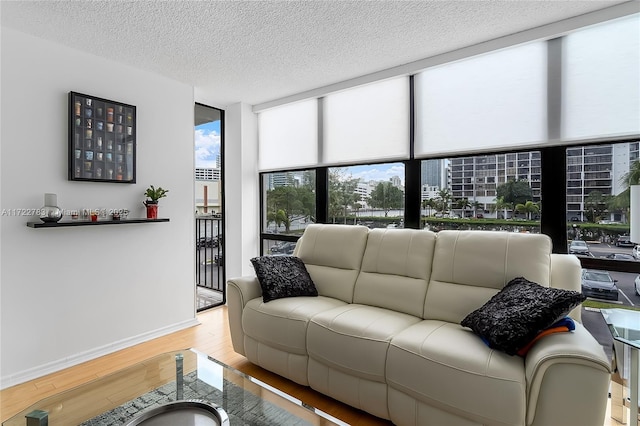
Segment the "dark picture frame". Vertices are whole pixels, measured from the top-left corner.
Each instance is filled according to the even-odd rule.
[[[74,181],[110,182],[117,183],[136,183],[136,106],[75,92],[69,92],[69,115],[68,168],[68,179]]]

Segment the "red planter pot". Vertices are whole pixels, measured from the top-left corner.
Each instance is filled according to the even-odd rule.
[[[146,211],[148,220],[149,219],[157,219],[158,205],[156,204],[145,204],[146,206]]]

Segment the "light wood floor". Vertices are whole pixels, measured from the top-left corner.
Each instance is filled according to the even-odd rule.
[[[0,420],[3,422],[32,404],[44,398],[74,387],[142,361],[160,353],[189,348],[194,348],[243,372],[259,379],[347,423],[354,425],[390,425],[391,423],[350,407],[316,392],[308,388],[282,378],[250,363],[242,356],[233,351],[228,325],[227,306],[222,306],[198,313],[198,318],[201,324],[178,332],[173,333],[55,373],[0,391]]]
[[[198,318],[201,324],[175,333],[170,334],[58,372],[0,391],[0,420],[3,422],[39,400],[103,376],[149,358],[159,353],[188,348],[194,348],[237,369],[261,380],[351,425],[390,425],[391,423],[350,407],[307,388],[280,377],[250,363],[242,356],[233,351],[228,325],[227,306],[222,306],[199,313]],[[617,426],[621,424],[611,419],[608,412],[603,426]]]

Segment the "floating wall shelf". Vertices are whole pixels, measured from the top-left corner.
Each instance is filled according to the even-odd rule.
[[[28,222],[27,226],[31,228],[57,228],[62,227],[85,226],[110,225],[116,225],[148,223],[169,222],[169,218],[148,219],[146,218],[133,218],[135,219],[117,220],[99,220],[94,222],[86,220],[78,220],[54,222]]]

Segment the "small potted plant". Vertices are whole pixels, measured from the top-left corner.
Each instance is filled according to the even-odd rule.
[[[157,219],[158,200],[161,198],[166,197],[169,190],[164,189],[161,187],[156,188],[152,185],[146,189],[145,195],[148,199],[142,203],[146,206],[147,212],[147,218],[152,219]]]

